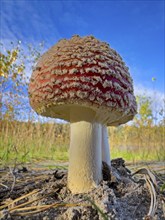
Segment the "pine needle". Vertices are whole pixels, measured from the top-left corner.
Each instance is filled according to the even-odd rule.
[[[15,203],[30,196],[39,192],[41,190],[37,189],[35,190],[34,190],[31,192],[16,199],[11,202],[8,203],[4,205],[0,206],[0,210],[10,206],[14,206]]]
[[[25,216],[27,215],[34,214],[47,210],[51,208],[67,207],[83,206],[88,206],[84,204],[74,203],[76,204],[62,203],[52,203],[54,204],[39,206],[34,206],[22,208],[19,208],[13,211],[15,212],[11,214],[14,215]],[[37,209],[33,211],[30,211],[34,209]],[[26,211],[27,212],[22,212],[22,211]]]

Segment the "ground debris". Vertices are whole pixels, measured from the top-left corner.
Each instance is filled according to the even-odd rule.
[[[0,173],[0,219],[4,220],[8,220],[12,219],[17,220],[22,219],[37,220],[102,220],[100,219],[106,220],[110,219],[115,220],[131,220],[135,219],[139,220],[146,219],[151,219],[147,214],[150,208],[151,198],[150,193],[147,187],[145,180],[140,177],[133,175],[130,170],[126,167],[123,158],[112,160],[111,172],[104,162],[103,164],[103,180],[98,187],[87,194],[78,194],[72,195],[67,188],[67,170],[57,169],[50,170],[46,169],[38,169],[40,170],[26,168],[25,166],[21,168],[15,168],[13,174],[10,168],[3,169],[3,175]],[[157,190],[157,208],[152,219],[163,220],[164,193]],[[161,173],[161,176],[156,176],[157,182],[160,184],[164,177]]]

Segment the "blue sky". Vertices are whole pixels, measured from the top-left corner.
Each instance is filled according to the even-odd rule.
[[[153,87],[157,94],[158,98],[163,97],[165,86],[165,80],[164,75],[165,69],[164,65],[165,53],[165,45],[164,40],[165,30],[164,10],[165,2],[160,0],[129,0],[103,1],[99,0],[95,1],[75,1],[68,0],[70,1],[28,0],[1,0],[1,41],[7,45],[10,41],[21,40],[24,44],[29,43],[38,44],[43,41],[45,42],[45,48],[47,49],[56,43],[60,38],[70,38],[73,34],[78,34],[82,36],[89,35],[93,35],[102,41],[105,41],[121,55],[129,68],[134,81],[135,93],[145,92],[152,96],[154,94]],[[152,77],[156,77],[156,82],[152,82]]]

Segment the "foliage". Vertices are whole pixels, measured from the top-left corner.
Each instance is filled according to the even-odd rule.
[[[152,106],[151,107],[152,103],[151,98],[146,96],[137,96],[136,99],[138,106],[138,114],[135,118],[135,123],[139,126],[144,125],[148,126],[146,125],[151,125],[153,121],[153,117]]]
[[[0,55],[0,119],[13,120],[21,109],[25,109],[27,101],[26,99],[27,89],[27,84],[29,79],[27,73],[27,71],[31,71],[32,68],[35,64],[40,54],[43,44],[40,44],[40,47],[36,49],[31,45],[30,45],[26,48],[21,45],[21,41],[18,41],[16,45],[15,45],[12,41],[10,47],[7,50],[3,44],[1,44],[2,51],[3,51]]]

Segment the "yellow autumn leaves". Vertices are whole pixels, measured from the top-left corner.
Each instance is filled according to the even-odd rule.
[[[4,54],[0,53],[0,76],[4,78],[8,79],[9,76],[12,80],[15,80],[17,78],[18,74],[22,73],[25,68],[25,66],[23,62],[19,63],[17,63],[18,55],[19,55],[19,51],[17,48],[12,50],[7,50],[6,54]]]
[[[22,44],[20,40],[17,42],[13,42],[7,45],[0,43],[1,50],[0,55],[0,119],[4,119],[11,120],[15,118],[16,116],[20,114],[20,110],[22,111],[27,108],[27,104],[24,100],[27,95],[27,86],[29,78],[28,75],[31,71],[36,61],[40,55],[43,45],[34,47],[33,45]]]

